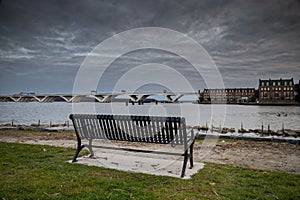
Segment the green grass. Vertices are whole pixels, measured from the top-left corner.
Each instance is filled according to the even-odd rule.
[[[71,149],[46,146],[5,143],[0,143],[0,198],[3,199],[117,199],[300,199],[300,175],[296,175],[284,173],[264,171],[243,168],[226,165],[207,163],[204,169],[195,175],[189,180],[184,180],[176,178],[133,173],[68,163],[66,161],[71,159],[75,150]]]

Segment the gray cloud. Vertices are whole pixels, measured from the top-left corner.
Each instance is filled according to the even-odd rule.
[[[195,0],[185,1],[167,1],[161,0],[144,2],[136,0],[114,1],[98,1],[94,0],[82,1],[61,0],[47,1],[31,0],[27,1],[15,0],[3,0],[0,5],[0,93],[10,93],[25,89],[24,84],[29,89],[37,92],[47,90],[36,85],[35,79],[44,79],[49,93],[59,89],[67,92],[72,87],[75,74],[86,55],[98,44],[114,34],[134,28],[151,26],[168,28],[176,30],[186,34],[197,41],[206,49],[218,66],[222,74],[226,86],[235,87],[246,86],[257,87],[258,78],[281,77],[294,77],[297,81],[300,76],[300,46],[300,2],[296,0],[278,1],[240,1],[236,0],[228,1],[215,0],[211,1],[199,1]],[[108,79],[114,79],[125,71],[124,65],[128,67],[152,61],[173,66],[195,83],[195,87],[201,88],[205,86],[202,79],[191,69],[185,61],[170,54],[150,50],[126,55],[116,62],[108,74]],[[10,80],[14,80],[14,84],[10,84]],[[56,82],[57,86],[53,86],[52,82]],[[107,84],[107,89],[113,86]]]

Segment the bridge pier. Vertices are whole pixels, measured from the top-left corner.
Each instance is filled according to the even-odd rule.
[[[144,94],[140,95],[134,94],[130,94],[129,96],[131,101],[135,103],[140,103],[138,102],[143,103],[144,103],[146,99],[151,95],[149,94]]]
[[[178,102],[179,99],[183,96],[185,95],[181,94],[177,94],[179,95],[171,94],[163,94],[163,95],[166,99],[168,102],[173,103]]]

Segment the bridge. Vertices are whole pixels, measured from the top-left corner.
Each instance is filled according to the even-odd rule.
[[[124,101],[136,103],[143,103],[148,101],[150,96],[160,96],[164,97],[166,102],[171,103],[175,103],[179,101],[179,99],[185,95],[199,95],[198,93],[184,92],[175,93],[167,92],[162,93],[107,93],[99,94],[101,93],[91,94],[46,94],[24,93],[16,94],[8,96],[0,96],[0,102],[38,102],[42,103],[61,102],[73,103],[84,102],[90,102],[109,103],[115,101]],[[122,98],[118,99],[119,96],[122,96]]]

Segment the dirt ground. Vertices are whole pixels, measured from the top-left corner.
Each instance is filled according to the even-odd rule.
[[[250,141],[224,141],[220,140],[215,144],[212,142],[196,142],[194,150],[194,160],[200,162],[209,162],[225,164],[231,164],[236,166],[247,167],[264,170],[278,171],[291,173],[300,174],[300,145],[295,144],[283,143],[262,142]],[[0,130],[0,142],[11,142],[33,144],[43,144],[55,146],[70,147],[76,147],[76,137],[74,133],[50,132],[43,132],[11,130]]]

